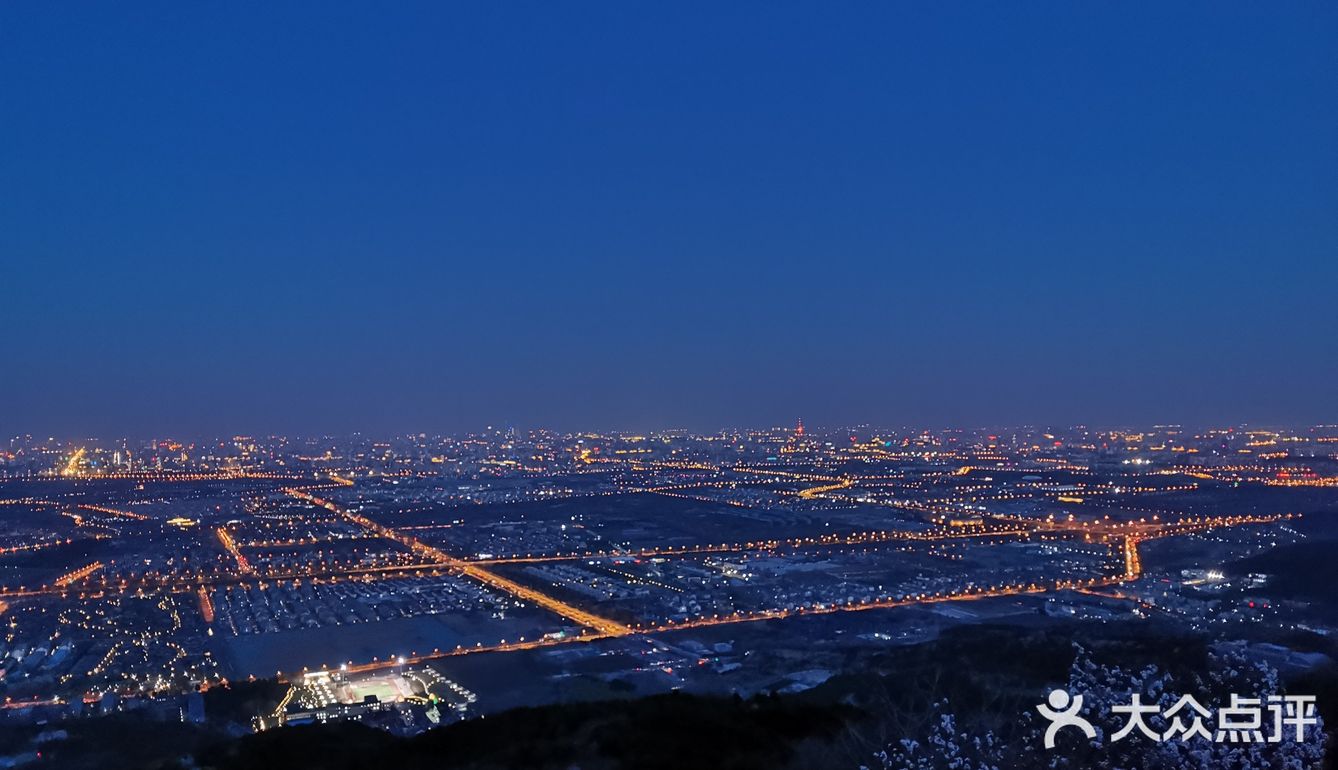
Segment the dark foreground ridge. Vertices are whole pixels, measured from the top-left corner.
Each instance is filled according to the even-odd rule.
[[[808,742],[824,743],[835,737],[855,712],[847,706],[809,704],[770,696],[752,699],[709,698],[675,693],[627,701],[609,701],[512,710],[496,716],[460,723],[404,740],[364,725],[313,725],[260,733],[201,758],[208,764],[222,768],[293,767],[355,768],[375,765],[400,768],[585,767],[668,768],[697,767],[745,768],[787,765]]]
[[[1196,691],[1207,686],[1214,653],[1210,639],[1173,633],[1132,634],[1094,626],[1071,629],[982,626],[960,628],[933,642],[892,650],[856,661],[842,674],[804,693],[743,698],[671,693],[638,698],[563,703],[516,709],[444,726],[412,737],[401,737],[355,721],[296,726],[248,735],[241,724],[246,715],[270,708],[282,689],[269,682],[246,683],[208,692],[210,723],[196,726],[129,713],[50,725],[0,730],[0,755],[16,756],[29,751],[30,768],[85,768],[348,769],[374,767],[468,769],[519,768],[825,768],[892,767],[875,754],[908,737],[930,744],[947,714],[955,721],[955,736],[993,736],[1003,745],[1007,768],[1046,768],[1053,757],[1036,749],[1034,729],[1026,717],[1045,688],[1064,681],[1076,656],[1114,670],[1152,666]],[[1338,671],[1330,663],[1287,678],[1286,690],[1316,695],[1330,735],[1338,720]],[[1079,752],[1080,767],[1115,767],[1116,757]],[[1328,640],[1313,639],[1314,646],[1332,657]]]

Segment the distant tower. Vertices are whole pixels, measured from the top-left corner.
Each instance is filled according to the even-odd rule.
[[[795,431],[795,437],[802,437],[804,434],[804,425],[801,417],[800,419],[799,417]]]

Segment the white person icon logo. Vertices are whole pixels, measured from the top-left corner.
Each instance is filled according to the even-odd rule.
[[[1071,696],[1066,690],[1055,689],[1047,696],[1048,704],[1038,704],[1036,708],[1040,714],[1051,722],[1044,735],[1044,745],[1046,749],[1054,749],[1056,733],[1064,727],[1073,727],[1081,730],[1088,739],[1096,738],[1096,730],[1089,721],[1079,715],[1083,702],[1083,695]]]

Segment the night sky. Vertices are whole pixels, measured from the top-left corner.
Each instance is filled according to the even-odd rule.
[[[807,423],[946,426],[1253,422],[1304,424],[1338,418],[1338,3],[661,3],[181,3],[3,3],[0,23],[0,435],[82,436],[454,431],[500,425],[630,429]]]

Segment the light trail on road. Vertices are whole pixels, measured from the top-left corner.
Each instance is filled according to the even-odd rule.
[[[282,491],[292,496],[331,511],[361,526],[407,547],[414,553],[427,557],[440,566],[449,568],[504,592],[542,607],[559,615],[593,629],[602,634],[615,635],[630,633],[631,629],[615,621],[601,617],[492,572],[477,564],[461,560],[441,550],[344,508],[335,503],[295,488],[286,488]]]
[[[217,538],[224,548],[233,558],[236,562],[239,570],[242,574],[249,575],[254,575],[255,571],[240,551],[236,543],[227,530],[225,526],[216,527],[216,534]]]
[[[81,509],[102,513],[132,520],[145,521],[150,519],[150,517],[138,513],[89,504],[81,504],[77,507]]]
[[[54,582],[55,585],[60,587],[67,586],[90,575],[104,567],[103,563],[99,561],[95,561],[87,565],[65,574],[57,578]]]
[[[810,547],[853,545],[900,541],[915,542],[936,542],[948,540],[1030,535],[1033,530],[1014,527],[1006,529],[919,532],[910,530],[872,530],[839,535],[825,535],[774,540],[747,541],[739,543],[729,543],[624,549],[546,554],[533,554],[506,556],[466,560],[474,564],[499,564],[545,562],[587,559],[673,557],[698,554],[712,554],[778,550],[783,548],[800,549]]]

